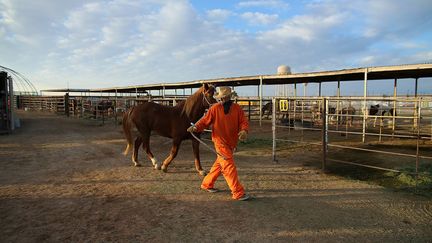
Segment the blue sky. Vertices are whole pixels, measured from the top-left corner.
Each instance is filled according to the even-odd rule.
[[[373,66],[432,62],[432,0],[369,0],[361,1],[327,0],[305,1],[260,0],[248,1],[208,0],[136,0],[88,1],[80,0],[70,1],[48,0],[37,1],[23,0],[0,0],[0,65],[14,69],[30,79],[38,89],[64,88],[68,85],[72,88],[95,88],[155,83],[167,83],[205,79],[275,73],[278,65],[289,65],[293,72],[307,72]],[[421,81],[422,92],[432,93],[431,82]],[[379,92],[379,86],[369,92]]]

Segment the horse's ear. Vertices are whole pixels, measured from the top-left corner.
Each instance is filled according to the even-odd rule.
[[[210,88],[208,83],[204,83],[203,86],[204,91],[208,91],[209,89]]]

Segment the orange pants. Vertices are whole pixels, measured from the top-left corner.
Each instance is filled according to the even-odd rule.
[[[235,164],[233,158],[233,153],[232,149],[225,147],[226,146],[216,144],[215,147],[218,153],[222,154],[226,159],[226,160],[219,155],[213,165],[209,173],[203,180],[201,188],[206,189],[213,188],[216,181],[220,174],[222,173],[231,191],[233,199],[238,199],[244,195],[244,187],[240,184]]]

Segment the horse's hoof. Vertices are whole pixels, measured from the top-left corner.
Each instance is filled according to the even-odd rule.
[[[199,170],[201,171],[198,171],[201,176],[206,176],[207,174],[208,173],[204,170]]]
[[[134,167],[141,167],[141,164],[137,163],[134,163]]]
[[[153,166],[156,166],[158,163],[156,159],[155,158],[151,158],[151,159]]]
[[[162,165],[161,170],[165,173],[167,173],[167,167],[164,165]]]

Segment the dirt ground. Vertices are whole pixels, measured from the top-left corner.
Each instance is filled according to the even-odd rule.
[[[137,168],[131,166],[130,158],[122,155],[125,144],[120,127],[110,123],[100,127],[100,122],[63,117],[45,113],[25,112],[19,113],[22,127],[10,135],[0,136],[0,242],[78,242],[288,242],[432,242],[432,199],[400,192],[394,192],[378,186],[323,173],[319,169],[302,165],[308,158],[308,153],[293,153],[279,159],[277,164],[271,161],[270,150],[245,149],[237,152],[236,159],[241,182],[254,199],[246,202],[233,201],[222,176],[215,185],[223,191],[213,194],[199,190],[202,178],[194,169],[190,140],[184,142],[178,155],[166,173],[152,169],[151,162],[140,157],[145,166]],[[154,154],[160,161],[169,153],[170,140],[154,135],[151,142]],[[201,152],[204,169],[209,170],[215,156],[202,147]],[[259,129],[252,126],[251,136],[259,136]]]

